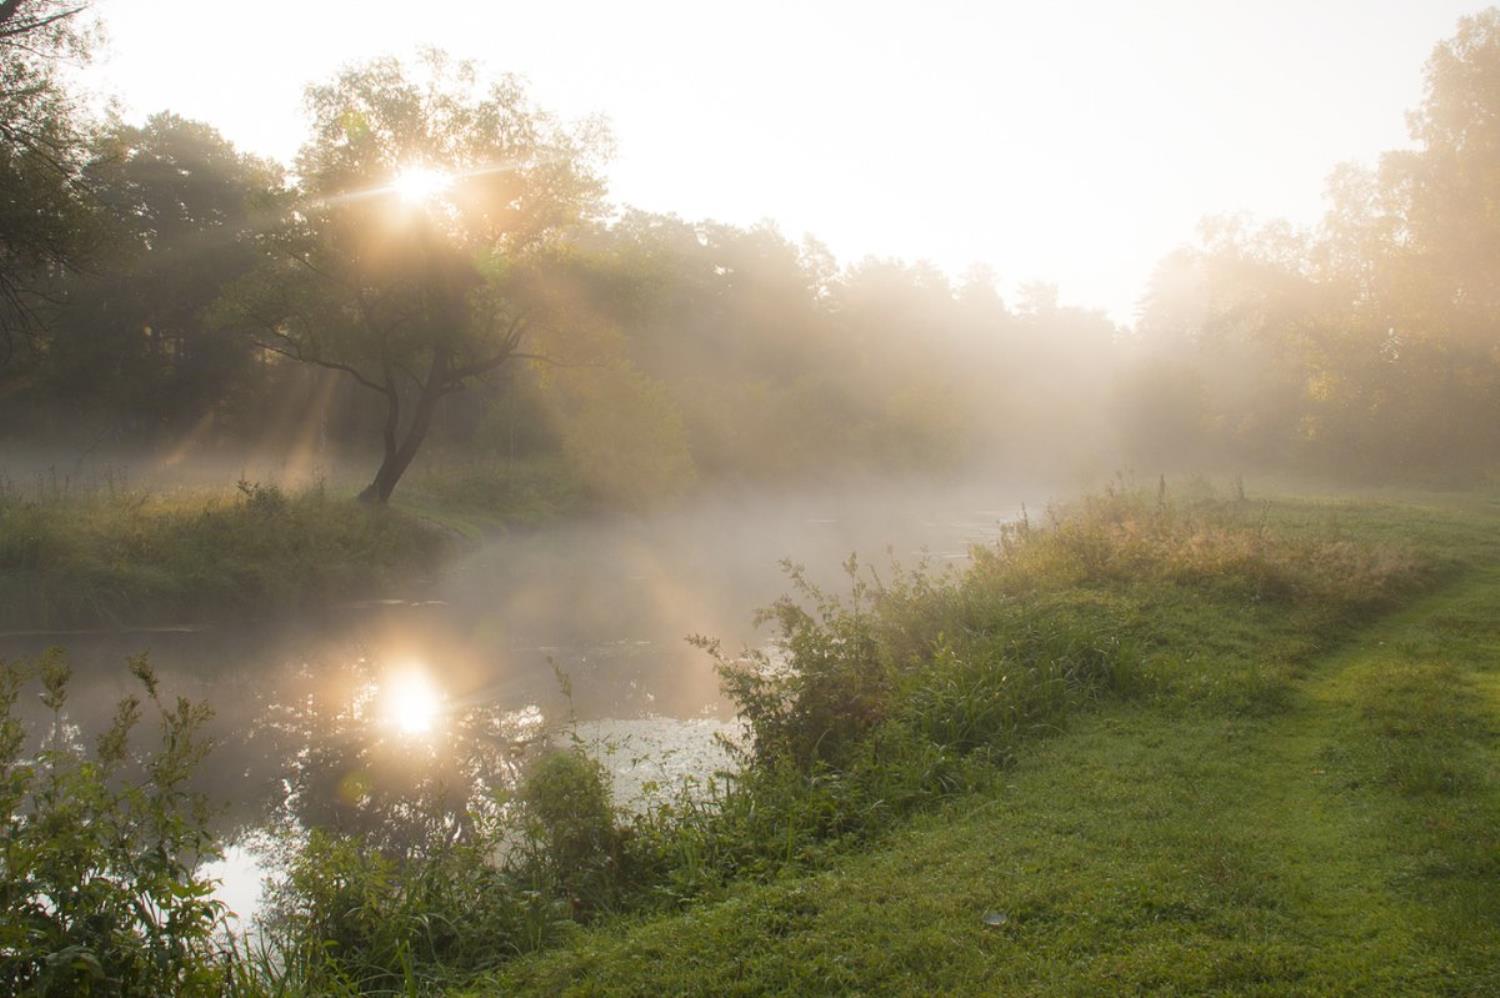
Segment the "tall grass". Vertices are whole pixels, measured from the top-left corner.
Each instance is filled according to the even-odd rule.
[[[713,640],[697,639],[712,656],[747,729],[739,770],[713,781],[706,796],[679,801],[640,821],[634,831],[635,869],[648,871],[656,898],[683,902],[739,877],[767,877],[789,866],[817,865],[831,854],[884,832],[896,818],[987,783],[1026,741],[1047,734],[1102,696],[1143,696],[1234,711],[1268,711],[1283,703],[1287,674],[1267,670],[1265,661],[1282,654],[1286,619],[1314,620],[1327,637],[1421,580],[1425,571],[1416,556],[1398,548],[1358,544],[1335,534],[1280,529],[1262,508],[1240,500],[1173,501],[1162,489],[1155,496],[1118,490],[1051,512],[1044,527],[1024,520],[1007,528],[996,545],[976,548],[968,571],[940,573],[894,567],[882,573],[849,561],[847,594],[825,592],[788,564],[792,592],[760,614],[774,629],[774,650],[730,654]],[[1224,643],[1220,630],[1263,632],[1263,645]]]

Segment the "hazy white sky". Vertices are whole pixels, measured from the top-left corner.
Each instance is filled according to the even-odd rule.
[[[1069,2],[649,2],[562,0],[528,4],[440,0],[264,0],[250,4],[178,0],[98,0],[111,42],[89,74],[93,87],[117,96],[131,119],[163,108],[210,122],[242,148],[288,160],[303,138],[302,87],[352,61],[434,45],[526,78],[537,102],[567,117],[602,112],[612,123],[619,149],[610,171],[616,202],[741,224],[772,218],[790,235],[814,234],[846,261],[868,254],[927,259],[958,275],[972,262],[990,263],[1008,285],[1035,278],[1057,282],[1064,302],[1101,307],[1127,322],[1146,276],[1159,256],[1190,238],[1201,215],[1229,210],[1315,221],[1326,174],[1340,160],[1365,160],[1407,140],[1403,114],[1421,98],[1421,69],[1433,45],[1484,4],[1449,0],[1073,0]]]

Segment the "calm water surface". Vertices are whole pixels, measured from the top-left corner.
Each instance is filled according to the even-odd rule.
[[[440,573],[377,599],[354,593],[343,604],[293,621],[247,621],[231,627],[143,629],[98,633],[0,635],[0,658],[28,657],[55,643],[66,647],[75,670],[70,716],[85,736],[106,724],[116,699],[134,690],[123,665],[128,655],[148,651],[166,693],[208,700],[214,705],[216,747],[201,785],[227,807],[223,819],[231,829],[250,830],[294,803],[347,794],[350,779],[378,780],[381,766],[398,765],[409,780],[425,765],[443,766],[443,747],[457,730],[485,745],[488,768],[457,776],[476,782],[506,778],[542,732],[568,715],[614,775],[617,801],[637,806],[652,785],[664,789],[726,765],[714,734],[737,731],[708,658],[683,640],[692,633],[720,637],[729,648],[767,641],[750,627],[751,612],[787,591],[780,559],[801,562],[820,585],[842,586],[841,565],[851,552],[880,566],[929,559],[934,568],[963,565],[969,544],[990,542],[1036,493],[991,484],[938,487],[859,489],[768,499],[763,495],[722,498],[655,515],[599,517],[483,542]],[[263,870],[252,849],[239,847],[212,871],[225,879],[221,895],[242,916],[254,909]]]

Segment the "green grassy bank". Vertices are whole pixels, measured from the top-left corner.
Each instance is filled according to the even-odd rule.
[[[222,848],[204,821],[208,803],[175,791],[207,749],[196,736],[205,708],[159,701],[145,661],[131,664],[165,717],[163,749],[140,762],[142,785],[101,780],[126,763],[126,734],[88,746],[58,740],[38,769],[10,707],[39,673],[45,701],[65,712],[65,659],[0,670],[0,783],[12,788],[0,827],[17,871],[0,912],[0,933],[22,926],[0,978],[67,995],[94,972],[181,994],[702,994],[1495,993],[1500,986],[1500,724],[1500,502],[1483,495],[1327,500],[1181,497],[1113,491],[1011,527],[960,572],[851,565],[847,590],[821,591],[792,568],[789,595],[763,611],[782,654],[737,654],[703,640],[748,728],[737,770],[639,815],[615,810],[604,770],[561,737],[524,763],[517,786],[456,797],[432,779],[359,817],[284,842],[285,877],[270,899],[253,951],[219,949],[211,888],[189,867],[161,868],[185,840],[206,856]],[[249,491],[231,516],[335,516],[346,506]],[[489,742],[458,738],[476,718],[457,716],[443,756],[458,765]],[[358,726],[337,735],[377,764],[389,736]],[[138,890],[184,908],[165,925],[134,902]],[[136,723],[143,700],[121,704],[120,731]],[[98,869],[139,872],[125,882],[90,875]],[[55,839],[78,845],[60,864]],[[52,792],[64,777],[82,791]]]
[[[1098,696],[1021,740],[994,778],[871,833],[869,846],[739,883],[672,913],[619,918],[577,933],[559,950],[529,958],[471,989],[474,994],[842,994],[1359,993],[1496,994],[1500,987],[1500,596],[1500,504],[1468,496],[1408,503],[1278,502],[1241,511],[1217,543],[1209,526],[1174,532],[1168,551],[1190,553],[1175,570],[1137,558],[1129,575],[1109,570],[1137,526],[1127,517],[1090,566],[1083,533],[1067,558],[1038,546],[1025,573],[1054,606],[1106,605],[1109,631],[1132,648],[1114,694]],[[1248,535],[1288,544],[1283,557],[1220,558],[1216,573],[1199,570]]]
[[[454,542],[536,525],[598,507],[560,462],[436,460],[414,467],[387,509],[355,502],[356,481],[294,490],[247,482],[222,488],[136,488],[113,484],[79,488],[42,481],[26,489],[0,482],[0,631],[193,624],[265,615],[329,603],[411,594],[456,546]]]
[[[158,626],[246,618],[327,603],[406,593],[439,562],[447,540],[439,528],[402,510],[375,508],[316,489],[290,494],[271,487],[248,485],[225,491],[97,491],[41,497],[0,494],[0,629],[33,630],[116,626]]]

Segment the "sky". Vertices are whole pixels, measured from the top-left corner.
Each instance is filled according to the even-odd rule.
[[[1341,161],[1373,162],[1381,151],[1408,143],[1404,114],[1422,99],[1422,67],[1435,44],[1484,4],[1443,0],[1177,0],[1013,2],[681,2],[566,0],[526,4],[437,0],[263,0],[249,5],[183,0],[97,0],[109,39],[84,79],[134,121],[161,109],[209,122],[242,149],[289,162],[306,134],[301,90],[352,62],[434,46],[526,80],[535,103],[568,119],[602,114],[615,132],[616,154],[608,169],[612,200],[644,209],[745,225],[771,219],[790,237],[816,236],[847,263],[868,255],[927,260],[958,277],[976,262],[992,267],[1008,291],[1031,279],[1056,283],[1063,303],[1100,308],[1127,324],[1155,261],[1191,239],[1204,215],[1232,212],[1312,224],[1320,217],[1325,177]]]

